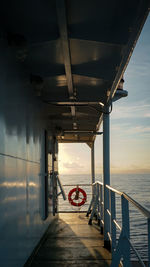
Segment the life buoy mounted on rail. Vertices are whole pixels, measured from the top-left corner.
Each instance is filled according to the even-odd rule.
[[[69,193],[68,194],[68,200],[71,205],[79,207],[85,204],[87,197],[87,195],[85,191],[77,186],[76,188],[71,189]]]

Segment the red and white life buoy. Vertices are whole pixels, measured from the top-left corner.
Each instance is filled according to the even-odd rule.
[[[78,187],[74,188],[71,190],[70,191],[68,195],[68,199],[71,205],[75,206],[79,206],[77,207],[84,205],[86,201],[87,197],[86,192],[82,189],[77,186]]]

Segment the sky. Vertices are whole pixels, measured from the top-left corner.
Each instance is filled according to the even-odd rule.
[[[125,82],[124,85],[124,89],[128,91],[128,97],[117,101],[113,105],[113,110],[110,116],[110,127],[111,131],[110,138],[110,155],[111,173],[150,173],[150,15],[149,15],[142,31],[124,75]],[[88,174],[91,170],[91,152],[89,147],[85,144],[59,144],[59,174]],[[103,160],[102,153],[102,136],[97,136],[95,143],[95,170],[97,174],[102,173]]]

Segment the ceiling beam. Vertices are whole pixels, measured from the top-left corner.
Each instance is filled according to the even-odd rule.
[[[86,127],[87,125],[92,127],[92,128],[94,127],[96,122],[98,121],[98,117],[94,119],[88,118],[90,119],[85,120],[85,118],[78,118],[77,123],[80,124],[82,123],[82,128],[83,126]],[[60,119],[50,120],[51,123],[56,124],[63,127],[64,126],[68,126],[66,125],[70,126],[72,124],[72,120],[68,119],[64,119],[61,117]]]
[[[58,137],[57,141],[58,139],[58,143],[92,143],[92,141],[90,140],[80,140],[76,139],[78,140],[72,139],[73,140],[69,139],[59,139]]]
[[[62,44],[62,48],[63,52],[64,62],[66,75],[68,87],[69,96],[72,97],[74,96],[73,83],[71,69],[71,60],[69,43],[68,36],[67,25],[66,12],[65,1],[63,0],[57,0],[56,3],[57,12],[57,16],[59,31]]]
[[[77,41],[86,42],[87,44],[89,43],[97,45],[97,44],[104,45],[110,47],[122,48],[124,45],[125,44],[117,43],[108,42],[97,40],[99,41],[95,40],[89,39],[82,37],[83,38],[76,36],[69,36],[69,39],[72,41]],[[53,35],[47,37],[49,38],[42,40],[38,41],[28,42],[28,46],[29,48],[32,47],[40,46],[45,45],[51,45],[52,42],[57,42],[59,38],[60,37],[55,34]]]
[[[109,47],[113,47],[122,49],[122,48],[125,44],[120,42],[120,43],[115,42],[111,42],[113,41],[111,40],[104,41],[99,39],[99,40],[90,39],[86,38],[83,35],[82,37],[80,36],[71,34],[70,36],[69,34],[69,39],[72,41],[86,42],[88,44],[99,45],[103,45]],[[101,37],[99,34],[98,37]]]
[[[86,130],[84,131],[64,131],[64,135],[76,134],[81,135],[79,134],[83,135],[85,134],[92,135],[99,135],[103,134],[103,132],[89,131],[91,130],[87,131]]]
[[[73,86],[73,81],[71,69],[71,59],[69,42],[68,37],[67,23],[66,10],[65,1],[63,0],[57,0],[56,2],[57,16],[59,31],[62,44],[63,53],[65,69],[67,82],[68,88],[69,98],[71,99],[75,99],[75,92]],[[76,111],[74,106],[71,106],[71,112],[73,119],[73,123],[75,120],[75,115]],[[73,129],[74,127],[74,122],[73,124]]]
[[[93,94],[87,90],[86,94],[82,93],[77,97],[76,101],[72,101],[68,100],[66,96],[62,96],[61,98],[60,93],[62,92],[58,91],[58,96],[56,96],[50,95],[50,92],[44,94],[43,97],[43,102],[45,102],[49,104],[55,105],[59,104],[62,105],[67,103],[67,105],[71,105],[71,103],[76,105],[95,105],[95,104],[99,105],[101,103],[105,104],[106,96],[105,98],[103,91],[101,96],[100,94],[101,93],[93,90]]]
[[[48,101],[50,104],[64,106],[79,106],[86,105],[84,106],[91,105],[97,105],[101,107],[104,107],[104,104],[102,102],[98,101],[84,101],[82,102],[78,101],[80,102],[76,101],[75,102],[73,101],[69,101],[65,102],[67,101],[56,102],[52,102]]]

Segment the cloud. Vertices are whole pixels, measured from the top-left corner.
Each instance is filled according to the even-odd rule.
[[[150,166],[147,165],[147,166],[140,167],[138,164],[125,164],[125,166],[121,165],[120,162],[117,164],[111,163],[110,170],[111,174],[137,174],[150,173]],[[103,168],[98,168],[96,165],[96,175],[99,177],[101,177],[103,172]]]
[[[122,123],[120,124],[113,124],[111,127],[111,133],[112,139],[120,138],[117,141],[124,140],[125,143],[125,140],[133,139],[131,140],[135,141],[139,140],[139,138],[149,138],[150,140],[150,126],[144,126],[139,124],[134,126],[132,123]]]
[[[129,123],[115,123],[111,124],[111,130],[115,132],[121,132],[122,133],[123,132],[131,126],[131,124]]]
[[[150,118],[150,113],[148,113],[144,115],[145,116],[143,117]]]
[[[111,173],[115,174],[119,173],[117,174],[145,174],[143,173],[149,174],[150,172],[150,168],[140,168],[137,166],[133,167],[134,168],[130,167],[122,168],[117,168],[115,169],[111,168]]]
[[[135,126],[137,127],[133,127],[127,130],[128,133],[133,133],[131,134],[138,133],[149,133],[150,135],[150,127],[148,126],[145,127],[141,126]]]
[[[149,61],[145,59],[143,62],[142,60],[136,63],[135,64],[132,60],[132,66],[130,63],[130,65],[127,69],[126,74],[128,77],[129,78],[133,78],[131,79],[139,77],[141,78],[149,76],[150,63]]]
[[[67,169],[82,169],[83,167],[83,165],[79,164],[76,162],[63,162],[63,167]]]
[[[133,106],[128,105],[120,106],[118,105],[115,109],[115,105],[111,116],[113,121],[115,119],[126,118],[144,118],[142,117],[149,118],[150,116],[150,112],[149,114],[150,108],[150,104],[145,103],[145,101],[139,101],[138,103],[131,105]]]

